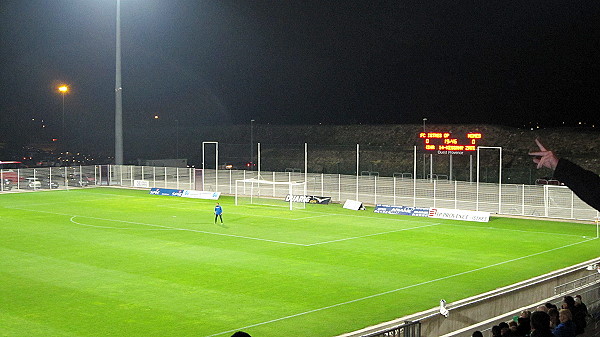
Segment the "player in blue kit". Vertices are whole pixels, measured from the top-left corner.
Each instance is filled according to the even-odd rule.
[[[221,222],[222,225],[223,221],[222,216],[223,211],[222,208],[218,202],[217,202],[214,210],[215,218],[214,222],[217,223],[217,218],[219,218]]]

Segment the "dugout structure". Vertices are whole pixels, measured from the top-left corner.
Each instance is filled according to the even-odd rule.
[[[235,185],[235,205],[246,205],[250,204],[285,207],[291,210],[298,209],[304,209],[306,202],[306,182],[284,181],[272,181],[253,178],[248,179],[236,180]]]

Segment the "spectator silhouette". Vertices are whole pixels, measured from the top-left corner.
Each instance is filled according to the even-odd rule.
[[[483,335],[481,331],[475,331],[472,333],[472,337],[483,337]]]
[[[550,308],[548,311],[548,313],[550,317],[550,325],[552,329],[556,328],[560,323],[559,316],[559,312],[557,308]]]
[[[501,337],[501,329],[498,325],[494,325],[491,329],[491,331],[492,337]]]
[[[235,332],[231,337],[251,337],[250,334],[247,333],[242,331],[237,331],[239,332]]]
[[[520,336],[528,336],[530,333],[531,329],[531,325],[530,320],[531,313],[529,310],[526,310],[522,311],[517,321],[518,325],[517,326],[517,335]]]
[[[586,319],[586,314],[582,311],[583,307],[579,306],[580,307],[576,306],[576,300],[571,296],[564,296],[562,306],[563,309],[567,309],[570,311],[571,319],[575,325],[576,329],[576,334],[578,335],[583,333],[587,324]],[[560,319],[560,314],[559,317]]]
[[[530,318],[531,326],[531,332],[530,336],[533,337],[554,337],[554,336],[550,328],[550,318],[548,314],[542,311],[536,311],[531,314],[531,320]]]
[[[565,159],[557,157],[553,151],[547,150],[537,138],[535,141],[538,146],[540,151],[536,152],[531,152],[528,154],[534,156],[533,161],[537,164],[537,168],[546,167],[554,170],[554,177],[566,185],[582,200],[595,209],[600,211],[600,176],[593,172],[586,170],[575,164]]]
[[[500,327],[502,337],[509,337],[511,333],[511,331],[508,323],[504,322],[502,322],[497,325]]]
[[[575,307],[584,312],[585,312],[586,316],[589,315],[587,307],[582,301],[582,299],[581,295],[576,295],[574,299],[575,301]]]
[[[582,301],[581,295],[576,295],[574,299],[575,301],[574,306],[573,321],[575,322],[577,330],[577,335],[582,334],[587,326],[587,318],[590,316],[586,305]]]
[[[518,324],[513,320],[512,320],[508,322],[508,323],[510,331],[509,336],[514,337],[521,337],[518,333],[518,328],[517,330]]]

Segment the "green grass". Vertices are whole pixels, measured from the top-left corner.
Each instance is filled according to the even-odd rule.
[[[254,336],[333,336],[436,306],[442,298],[450,302],[510,284],[597,257],[600,240],[592,240],[597,230],[592,224],[583,224],[493,217],[489,224],[375,214],[372,209],[362,212],[345,210],[339,205],[308,205],[306,210],[291,211],[280,208],[253,206],[234,206],[232,198],[222,197],[225,225],[213,224],[213,201],[149,195],[147,191],[92,188],[88,189],[0,195],[0,336],[230,336],[234,331],[243,330]]]

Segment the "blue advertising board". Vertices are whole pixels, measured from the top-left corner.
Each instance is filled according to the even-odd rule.
[[[153,195],[170,196],[174,196],[181,197],[183,194],[184,190],[173,189],[157,188],[151,188],[149,194]]]
[[[375,213],[379,213],[395,215],[404,215],[415,216],[428,217],[430,209],[428,208],[419,208],[407,206],[394,206],[379,204],[377,204],[374,211]]]

